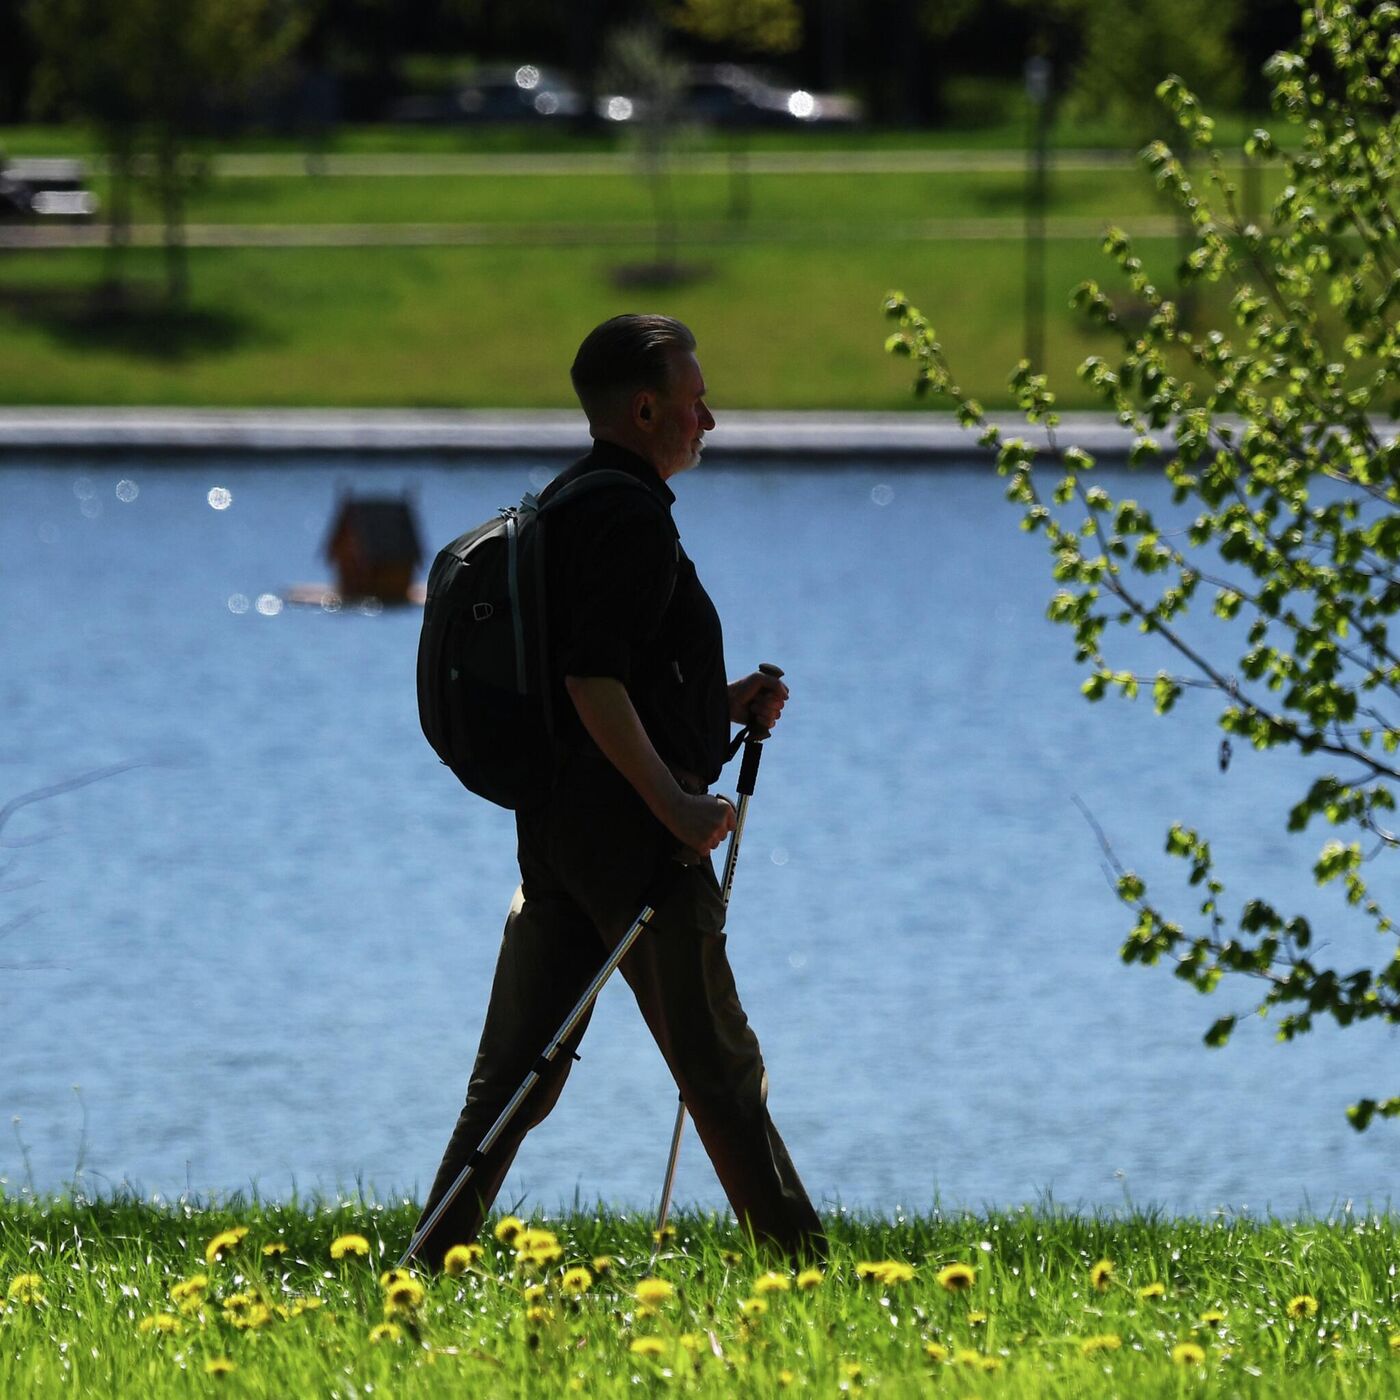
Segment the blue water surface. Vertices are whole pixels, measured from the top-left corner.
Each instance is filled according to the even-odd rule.
[[[1170,718],[1153,718],[1149,701],[1085,703],[1068,633],[1043,620],[1052,587],[1042,540],[1021,534],[996,478],[974,468],[919,471],[870,465],[837,471],[707,466],[678,481],[677,520],[725,623],[731,675],[772,659],[787,669],[794,697],[764,760],[730,910],[730,954],[769,1065],[772,1111],[815,1198],[826,1207],[1012,1206],[1051,1197],[1067,1206],[1298,1211],[1389,1200],[1394,1127],[1354,1134],[1342,1112],[1355,1097],[1396,1093],[1394,1041],[1370,1026],[1275,1045],[1269,1024],[1248,1018],[1223,1052],[1200,1044],[1212,1019],[1251,1006],[1249,986],[1202,998],[1161,969],[1125,969],[1116,956],[1130,917],[1112,895],[1083,803],[1114,846],[1189,922],[1193,898],[1161,847],[1168,823],[1183,818],[1209,834],[1233,898],[1266,894],[1288,912],[1305,912],[1343,967],[1381,956],[1334,893],[1313,889],[1306,869],[1323,834],[1288,836],[1283,819],[1309,777],[1296,758],[1243,751],[1221,772],[1215,696],[1189,691]],[[286,585],[328,576],[320,550],[339,490],[410,492],[433,546],[548,478],[549,467],[212,459],[168,464],[113,458],[0,467],[0,801],[123,760],[143,765],[15,812],[0,841],[0,1114],[20,1121],[0,1145],[4,1189],[132,1186],[147,1192],[419,1192],[430,1179],[465,1087],[515,869],[511,817],[465,794],[436,762],[418,730],[413,683],[418,614],[279,606]],[[658,1196],[675,1093],[621,981],[606,990],[561,1105],[519,1155],[503,1201],[548,1210],[577,1199],[646,1206]],[[683,1155],[678,1200],[723,1204],[708,1163],[692,1138]],[[1108,483],[1172,514],[1162,482],[1123,475]],[[1120,663],[1151,673],[1163,656],[1125,632]]]

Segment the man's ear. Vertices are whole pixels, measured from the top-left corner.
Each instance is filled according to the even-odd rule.
[[[632,418],[634,425],[649,429],[653,420],[655,395],[650,390],[641,390],[636,393],[632,401]]]

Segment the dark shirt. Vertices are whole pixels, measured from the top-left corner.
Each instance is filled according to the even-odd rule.
[[[553,491],[592,469],[622,470],[643,483],[648,494],[623,486],[602,488],[546,516],[545,551],[550,644],[559,739],[565,749],[591,744],[562,684],[565,676],[609,676],[622,682],[654,747],[665,763],[712,783],[724,764],[729,731],[727,686],[720,619],[680,542],[671,514],[674,495],[649,462],[611,443],[596,441],[592,452],[562,472],[540,496],[546,504]]]

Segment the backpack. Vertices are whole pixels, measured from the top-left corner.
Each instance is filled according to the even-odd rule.
[[[582,496],[604,487],[647,489],[643,482],[621,470],[600,469],[585,473],[541,500],[528,492],[518,506],[508,507],[440,549],[429,572],[417,663],[417,686],[420,721],[425,736],[439,758],[470,791],[511,810],[548,791],[554,761],[552,692],[545,593],[545,522],[554,512]]]

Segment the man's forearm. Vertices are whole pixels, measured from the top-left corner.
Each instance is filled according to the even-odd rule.
[[[658,755],[638,716],[624,685],[613,677],[569,677],[565,679],[566,688],[587,732],[599,749],[622,774],[643,799],[656,818],[669,826],[674,804],[681,791],[674,777]]]

